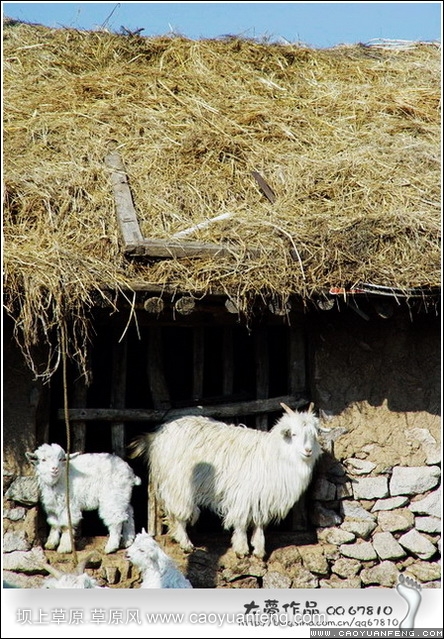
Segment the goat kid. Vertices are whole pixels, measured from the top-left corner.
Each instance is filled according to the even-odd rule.
[[[126,551],[127,558],[140,570],[142,577],[142,581],[141,588],[192,588],[191,584],[178,569],[174,562],[163,550],[153,537],[143,529],[141,533],[137,534],[133,544]]]
[[[133,541],[135,536],[134,515],[131,500],[133,487],[141,483],[140,478],[136,476],[130,466],[118,456],[106,453],[96,453],[86,454],[74,453],[69,455],[69,488],[71,521],[74,529],[78,526],[82,518],[82,512],[96,510],[109,531],[109,535],[105,548],[105,553],[115,552],[122,545],[127,548]],[[66,500],[66,465],[67,455],[63,448],[57,444],[43,444],[32,453],[26,452],[26,458],[34,465],[40,491],[40,497],[51,530],[44,548],[55,549],[61,553],[73,552],[68,526],[68,516]]]

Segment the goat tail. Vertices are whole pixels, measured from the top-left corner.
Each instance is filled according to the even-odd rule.
[[[143,456],[148,461],[149,450],[153,435],[150,433],[146,433],[136,437],[133,441],[128,444],[128,455],[130,459],[132,459]]]

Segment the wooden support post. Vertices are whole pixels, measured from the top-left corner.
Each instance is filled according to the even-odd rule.
[[[223,350],[222,357],[223,355],[223,387],[222,392],[224,396],[230,396],[233,394],[234,382],[234,356],[233,335],[233,331],[232,327],[226,326],[223,330],[222,348]]]
[[[268,350],[267,333],[266,328],[260,328],[256,330],[255,341],[255,351],[256,373],[256,395],[257,399],[267,399],[269,391],[269,363]],[[255,422],[257,430],[268,430],[268,416],[264,414],[256,417]]]
[[[303,397],[305,394],[306,378],[305,361],[305,343],[303,330],[301,326],[289,327],[288,341],[289,339],[288,350],[289,355],[288,368],[289,374],[288,387],[290,395],[297,397]],[[291,522],[291,526],[293,531],[307,530],[307,516],[305,495],[302,496],[292,509]]]
[[[111,408],[125,408],[126,383],[127,363],[127,344],[126,339],[119,343],[115,333],[113,345],[113,373],[111,395]],[[124,423],[119,421],[112,424],[111,429],[112,450],[117,455],[123,458],[125,457],[125,440]]]
[[[204,327],[195,327],[193,334],[193,400],[198,401],[202,400],[203,396],[204,365]]]
[[[160,410],[168,410],[171,406],[170,396],[164,371],[163,358],[163,347],[162,332],[160,326],[150,326],[148,340],[148,351],[147,364],[148,382],[154,408]]]
[[[71,452],[79,452],[84,453],[86,449],[86,422],[82,420],[71,421],[72,431],[71,439],[72,443],[72,448]],[[85,377],[83,375],[74,381],[73,388],[72,408],[86,408],[87,404],[87,387],[85,381]]]
[[[162,332],[160,326],[151,326],[149,331],[148,346],[148,381],[154,408],[158,410],[168,410],[171,406],[170,396],[164,370]],[[155,536],[162,534],[162,512],[155,493],[154,486],[151,476],[148,476],[148,483],[147,508],[147,530],[150,535]]]
[[[289,373],[288,390],[290,395],[300,396],[305,393],[306,381],[305,347],[303,330],[301,326],[289,327],[289,344],[288,350],[289,358],[288,367]]]

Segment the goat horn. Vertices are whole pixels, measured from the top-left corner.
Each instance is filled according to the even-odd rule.
[[[308,410],[308,412],[313,412],[314,408],[315,404],[314,406],[314,402],[310,402]]]
[[[58,578],[62,577],[64,573],[48,563],[47,563],[43,565],[43,568],[50,574],[57,578]]]
[[[281,406],[287,414],[292,415],[294,414],[294,411],[284,403],[282,401],[280,404]]]

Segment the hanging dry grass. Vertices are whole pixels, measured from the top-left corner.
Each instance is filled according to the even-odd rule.
[[[332,287],[368,282],[400,288],[440,284],[440,104],[441,52],[437,46],[419,43],[413,46],[346,46],[317,51],[300,45],[264,43],[236,38],[194,41],[179,37],[146,38],[17,24],[4,27],[4,298],[32,362],[31,346],[47,334],[49,343],[63,317],[74,324],[70,355],[83,359],[87,310],[93,304],[91,294],[110,286],[118,290],[139,283],[165,285],[201,294],[222,289],[245,307],[255,294],[285,297],[292,293],[307,297]],[[112,141],[126,165],[143,236],[163,239],[217,215],[230,212],[231,217],[198,230],[186,239],[230,244],[232,254],[223,258],[170,259],[142,264],[130,263],[122,256],[110,182],[104,158]],[[263,175],[277,196],[273,204],[264,197],[250,173],[254,170]],[[57,364],[57,350],[44,368],[47,377]],[[261,248],[261,256],[245,258],[247,248]]]

